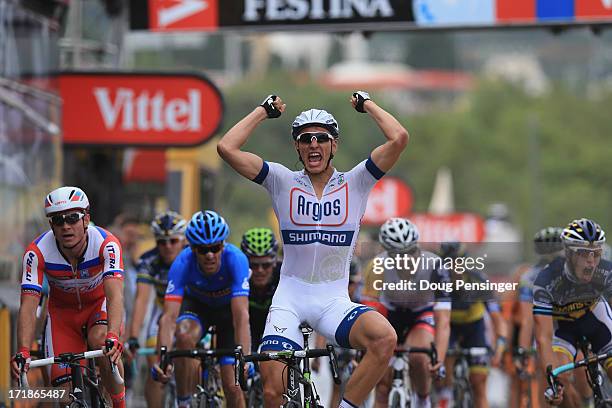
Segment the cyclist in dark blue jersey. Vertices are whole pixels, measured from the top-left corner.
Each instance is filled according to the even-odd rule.
[[[206,210],[195,213],[187,226],[186,237],[190,245],[181,252],[172,265],[169,274],[164,306],[164,311],[159,323],[158,347],[165,346],[170,349],[172,345],[172,333],[175,333],[177,349],[192,349],[211,325],[216,326],[217,340],[217,347],[222,349],[233,348],[239,343],[248,355],[251,346],[249,327],[248,297],[249,293],[249,268],[246,256],[235,246],[224,241],[229,236],[229,227],[223,218],[213,211]],[[197,361],[192,359],[176,359],[177,396],[179,407],[188,407],[197,379]],[[244,400],[242,392],[234,383],[233,358],[222,358],[220,362],[221,366],[221,376],[225,397],[229,407],[244,407]],[[163,382],[169,381],[172,369],[170,365],[164,373],[156,364],[154,373]]]
[[[159,320],[162,313],[170,266],[185,246],[185,237],[186,221],[177,213],[173,211],[165,211],[158,214],[151,223],[151,228],[156,241],[156,246],[142,255],[139,260],[137,267],[137,286],[133,309],[128,328],[128,341],[130,354],[136,351],[139,347],[139,337],[151,297],[155,292],[155,302],[150,312],[145,338],[146,347],[156,347]],[[161,407],[163,402],[163,385],[154,381],[149,375],[144,388],[145,399],[149,408]],[[155,356],[147,356],[148,367],[153,367],[155,360]]]
[[[538,350],[543,367],[550,365],[554,367],[571,362],[576,356],[577,343],[584,337],[590,342],[595,353],[606,353],[612,349],[612,311],[608,302],[612,296],[612,263],[602,260],[602,247],[605,242],[605,234],[602,228],[592,220],[580,219],[572,222],[564,229],[561,235],[565,249],[565,259],[557,258],[541,271],[536,278],[533,287],[535,334]],[[560,379],[563,386],[562,391],[551,402],[556,406],[564,401],[570,406],[580,406],[581,402],[569,376],[561,375]],[[609,377],[612,378],[612,358],[603,363]],[[547,390],[547,395],[553,394]]]

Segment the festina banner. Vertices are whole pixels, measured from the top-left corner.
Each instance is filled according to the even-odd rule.
[[[141,146],[153,147],[192,146],[203,143],[215,134],[221,125],[224,109],[221,94],[215,85],[201,74],[132,73],[76,72],[61,74],[59,80],[60,93],[63,100],[63,129],[64,143],[69,144]]]
[[[169,31],[212,31],[220,29],[273,30],[296,30],[315,29],[331,31],[364,30],[388,30],[469,27],[480,28],[502,26],[516,26],[590,24],[612,24],[612,0],[130,0],[130,27],[134,30]]]

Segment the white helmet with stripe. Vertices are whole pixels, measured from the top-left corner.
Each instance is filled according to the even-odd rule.
[[[333,116],[325,110],[317,109],[311,109],[301,113],[297,116],[292,124],[292,135],[294,140],[296,140],[302,129],[311,126],[319,126],[327,129],[334,138],[337,138],[339,134],[339,125]]]
[[[45,214],[48,216],[55,213],[71,209],[76,209],[89,210],[89,201],[84,191],[77,187],[68,186],[64,186],[50,192],[45,199]]]

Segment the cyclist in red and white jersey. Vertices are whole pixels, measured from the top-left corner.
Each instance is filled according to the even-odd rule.
[[[92,348],[103,348],[106,340],[112,341],[113,346],[99,362],[103,382],[111,397],[114,408],[125,407],[125,388],[113,380],[109,359],[119,363],[123,348],[119,339],[123,315],[123,268],[120,243],[112,234],[101,228],[89,225],[89,202],[85,193],[78,187],[61,187],[48,194],[45,200],[45,210],[51,229],[36,238],[27,248],[23,258],[23,268],[21,290],[21,302],[18,319],[17,338],[18,352],[12,360],[12,373],[16,378],[19,374],[18,359],[26,360],[26,372],[30,358],[29,348],[34,336],[35,315],[45,275],[48,281],[49,291],[48,312],[44,340],[45,355],[52,356],[67,352],[77,353]],[[70,381],[70,371],[67,367],[52,365],[50,378],[52,386],[59,386]],[[122,375],[122,364],[117,364],[118,369]]]
[[[350,261],[369,192],[377,181],[395,164],[408,142],[408,133],[395,118],[372,101],[367,93],[360,91],[353,94],[350,102],[358,112],[367,113],[379,127],[387,140],[350,171],[342,172],[333,168],[332,161],[338,147],[339,126],[332,115],[322,109],[311,109],[298,115],[292,125],[292,135],[295,148],[304,167],[304,171],[291,171],[281,164],[263,161],[259,156],[240,150],[257,126],[266,119],[279,117],[286,107],[280,97],[271,95],[223,136],[217,147],[219,154],[241,175],[264,186],[272,198],[274,209],[280,225],[284,251],[280,280],[271,305],[260,350],[301,349],[300,322],[306,322],[331,342],[346,348],[366,349],[367,353],[349,381],[340,408],[356,407],[361,404],[386,370],[396,342],[396,334],[385,318],[368,307],[351,301],[347,293]],[[282,363],[268,362],[261,364],[266,406],[280,406],[284,384],[282,378]]]

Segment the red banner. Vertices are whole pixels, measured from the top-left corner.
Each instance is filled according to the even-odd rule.
[[[362,219],[362,223],[372,225],[379,225],[385,222],[388,218],[395,217],[405,217],[409,215],[412,209],[413,201],[413,196],[411,188],[401,180],[397,178],[386,176],[376,183],[369,195],[366,210]]]
[[[216,30],[218,26],[218,19],[217,0],[149,0],[149,13],[150,29],[154,31],[199,30],[197,31]]]
[[[484,238],[484,220],[478,215],[470,213],[458,213],[446,215],[436,215],[424,213],[410,215],[410,220],[417,225],[420,235],[420,242],[439,242],[450,241],[473,242],[481,242]]]
[[[596,19],[602,17],[612,17],[612,0],[575,0],[575,14],[577,20],[592,19],[590,18]]]
[[[64,144],[151,146],[167,147],[172,146],[191,146],[201,144],[213,136],[220,127],[224,111],[221,94],[211,81],[202,76],[182,74],[93,73],[66,73],[61,75],[59,81],[60,93],[64,101],[63,116]]]

